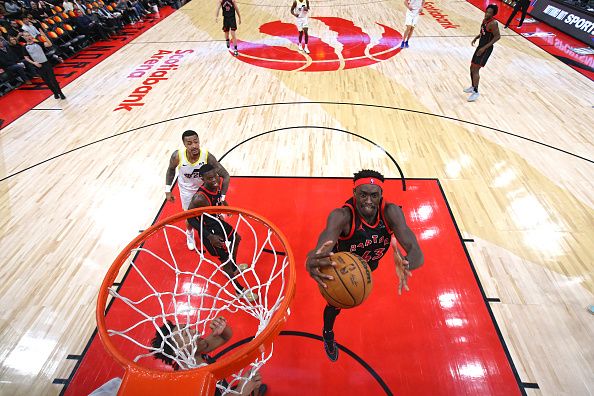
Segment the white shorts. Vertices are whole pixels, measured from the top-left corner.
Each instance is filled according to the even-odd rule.
[[[180,197],[183,211],[184,210],[188,210],[189,205],[193,197],[197,190],[193,191],[187,190],[180,188],[179,193],[180,191]]]
[[[419,17],[420,10],[416,10],[410,11],[412,10],[407,10],[406,15],[405,25],[408,26],[416,26],[418,21]]]
[[[298,29],[298,31],[302,32],[304,28],[308,28],[308,17],[303,17],[301,18],[297,17],[296,20],[296,25]]]

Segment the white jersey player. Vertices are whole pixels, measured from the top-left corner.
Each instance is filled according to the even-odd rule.
[[[208,163],[214,167],[219,175],[223,178],[221,201],[224,202],[227,191],[229,187],[230,175],[214,156],[205,149],[200,147],[199,137],[195,131],[187,130],[182,135],[183,148],[174,151],[170,158],[169,165],[166,174],[166,188],[165,192],[167,201],[174,201],[174,197],[171,192],[173,182],[177,170],[180,196],[182,208],[187,210],[194,194],[198,191],[203,182],[199,175],[199,169],[204,165]],[[186,222],[187,243],[188,249],[195,250],[195,241],[193,228]]]
[[[401,48],[408,48],[409,46],[408,41],[412,35],[413,31],[417,24],[419,17],[419,15],[424,5],[425,0],[404,0],[405,5],[407,8],[405,23],[406,26],[401,45]]]
[[[310,9],[309,0],[294,0],[291,8],[291,12],[296,18],[296,23],[299,33],[299,50],[302,50],[306,53],[310,53],[308,46],[308,16]],[[302,40],[304,37],[304,45],[302,48]]]

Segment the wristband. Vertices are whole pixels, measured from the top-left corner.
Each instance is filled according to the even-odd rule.
[[[167,193],[171,192],[172,188],[172,185],[169,185],[169,184],[165,186],[165,192]]]

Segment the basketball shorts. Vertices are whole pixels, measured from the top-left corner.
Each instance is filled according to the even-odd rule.
[[[211,234],[217,235],[230,242],[233,241],[235,231],[231,225],[221,219],[217,221],[213,219],[208,219],[203,226],[203,230],[205,234],[201,239],[203,246],[211,255],[219,258],[223,263],[229,258],[229,252],[226,247],[220,248],[213,245],[207,237],[208,235],[206,229],[209,229],[208,233]],[[198,233],[200,234],[200,229],[197,229]]]
[[[308,28],[308,17],[299,17],[297,18],[296,19],[296,25],[298,29],[298,31],[302,32],[304,28]]]
[[[233,17],[227,17],[223,18],[223,29],[221,29],[225,32],[234,31],[238,30],[237,29],[236,19],[234,15]]]
[[[483,67],[485,66],[493,50],[493,46],[492,46],[485,50],[481,56],[477,56],[478,47],[473,56],[471,63],[478,66]]]
[[[180,191],[180,197],[183,211],[184,210],[188,210],[189,205],[193,197],[197,190],[189,190],[185,189],[180,186],[179,193]]]
[[[406,12],[405,25],[408,26],[416,26],[418,22],[420,10],[407,10]]]

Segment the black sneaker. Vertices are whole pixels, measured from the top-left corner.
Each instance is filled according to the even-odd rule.
[[[226,44],[227,48],[230,48],[230,41],[228,40],[226,40]]]
[[[237,49],[235,49],[233,53],[234,56],[238,56],[239,54]]]
[[[333,331],[327,332],[323,331],[323,336],[324,348],[327,355],[332,362],[333,362],[337,361],[338,357],[338,350],[337,345],[334,339],[334,335]]]

